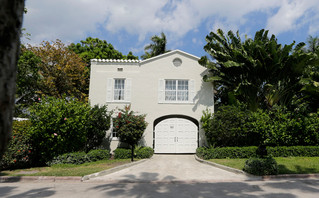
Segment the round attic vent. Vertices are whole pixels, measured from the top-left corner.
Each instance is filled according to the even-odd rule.
[[[173,61],[174,66],[178,67],[179,66],[182,64],[182,60],[179,58],[175,58]]]

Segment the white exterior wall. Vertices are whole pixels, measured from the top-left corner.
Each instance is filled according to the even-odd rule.
[[[170,115],[183,115],[191,117],[195,119],[200,123],[200,119],[202,115],[202,111],[208,108],[214,111],[213,88],[211,83],[203,82],[202,78],[207,69],[198,64],[198,57],[176,50],[171,52],[139,62],[129,63],[115,61],[103,62],[103,60],[96,60],[91,62],[91,72],[89,98],[91,105],[100,104],[108,104],[108,111],[117,108],[122,108],[126,105],[131,104],[131,109],[142,114],[147,114],[146,119],[148,126],[144,133],[144,139],[142,142],[147,146],[153,147],[153,140],[154,120],[160,117]],[[158,97],[159,93],[159,79],[165,79],[194,80],[195,84],[195,92],[194,103],[159,103]],[[131,103],[126,103],[117,102],[115,103],[107,103],[107,78],[131,78]],[[205,140],[203,132],[199,125],[199,146],[205,144]],[[179,57],[182,61],[182,65],[177,67],[173,65],[173,60]],[[111,150],[113,150],[118,146],[118,141],[111,141]],[[118,68],[123,68],[123,71],[118,71]]]

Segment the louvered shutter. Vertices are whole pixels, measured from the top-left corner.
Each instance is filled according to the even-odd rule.
[[[158,101],[159,103],[163,103],[165,100],[165,81],[164,79],[160,79],[159,81],[158,94]]]
[[[194,103],[195,91],[195,81],[193,80],[189,80],[189,101],[190,103]]]
[[[131,91],[132,83],[132,79],[128,78],[125,80],[125,91],[124,100],[127,102],[131,102]]]
[[[106,98],[106,102],[112,102],[113,100],[113,80],[112,78],[108,78],[107,81],[107,91]]]

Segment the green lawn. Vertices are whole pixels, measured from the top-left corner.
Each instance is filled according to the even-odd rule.
[[[66,164],[54,165],[50,167],[41,167],[25,169],[19,169],[11,171],[2,171],[0,172],[0,176],[27,176],[25,175],[32,176],[82,176],[94,173],[112,168],[123,164],[130,163],[130,159],[121,159],[117,160],[101,160],[101,161],[85,163],[80,165]]]
[[[315,173],[319,173],[319,157],[275,157],[276,161],[277,161],[279,170],[279,174],[302,174]],[[208,161],[210,161],[227,166],[241,170],[244,168],[244,164],[247,159],[212,159]]]

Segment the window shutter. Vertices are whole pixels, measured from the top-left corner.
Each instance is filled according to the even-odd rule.
[[[113,97],[113,80],[112,78],[108,78],[107,81],[107,91],[106,98],[106,102],[112,102],[113,100],[112,101]]]
[[[125,91],[124,100],[128,102],[131,102],[131,90],[132,80],[129,78],[128,77],[125,81]]]
[[[194,103],[195,91],[195,80],[189,80],[189,101],[190,103]]]
[[[158,103],[163,103],[165,98],[165,81],[164,79],[160,79],[159,81],[158,96]]]

